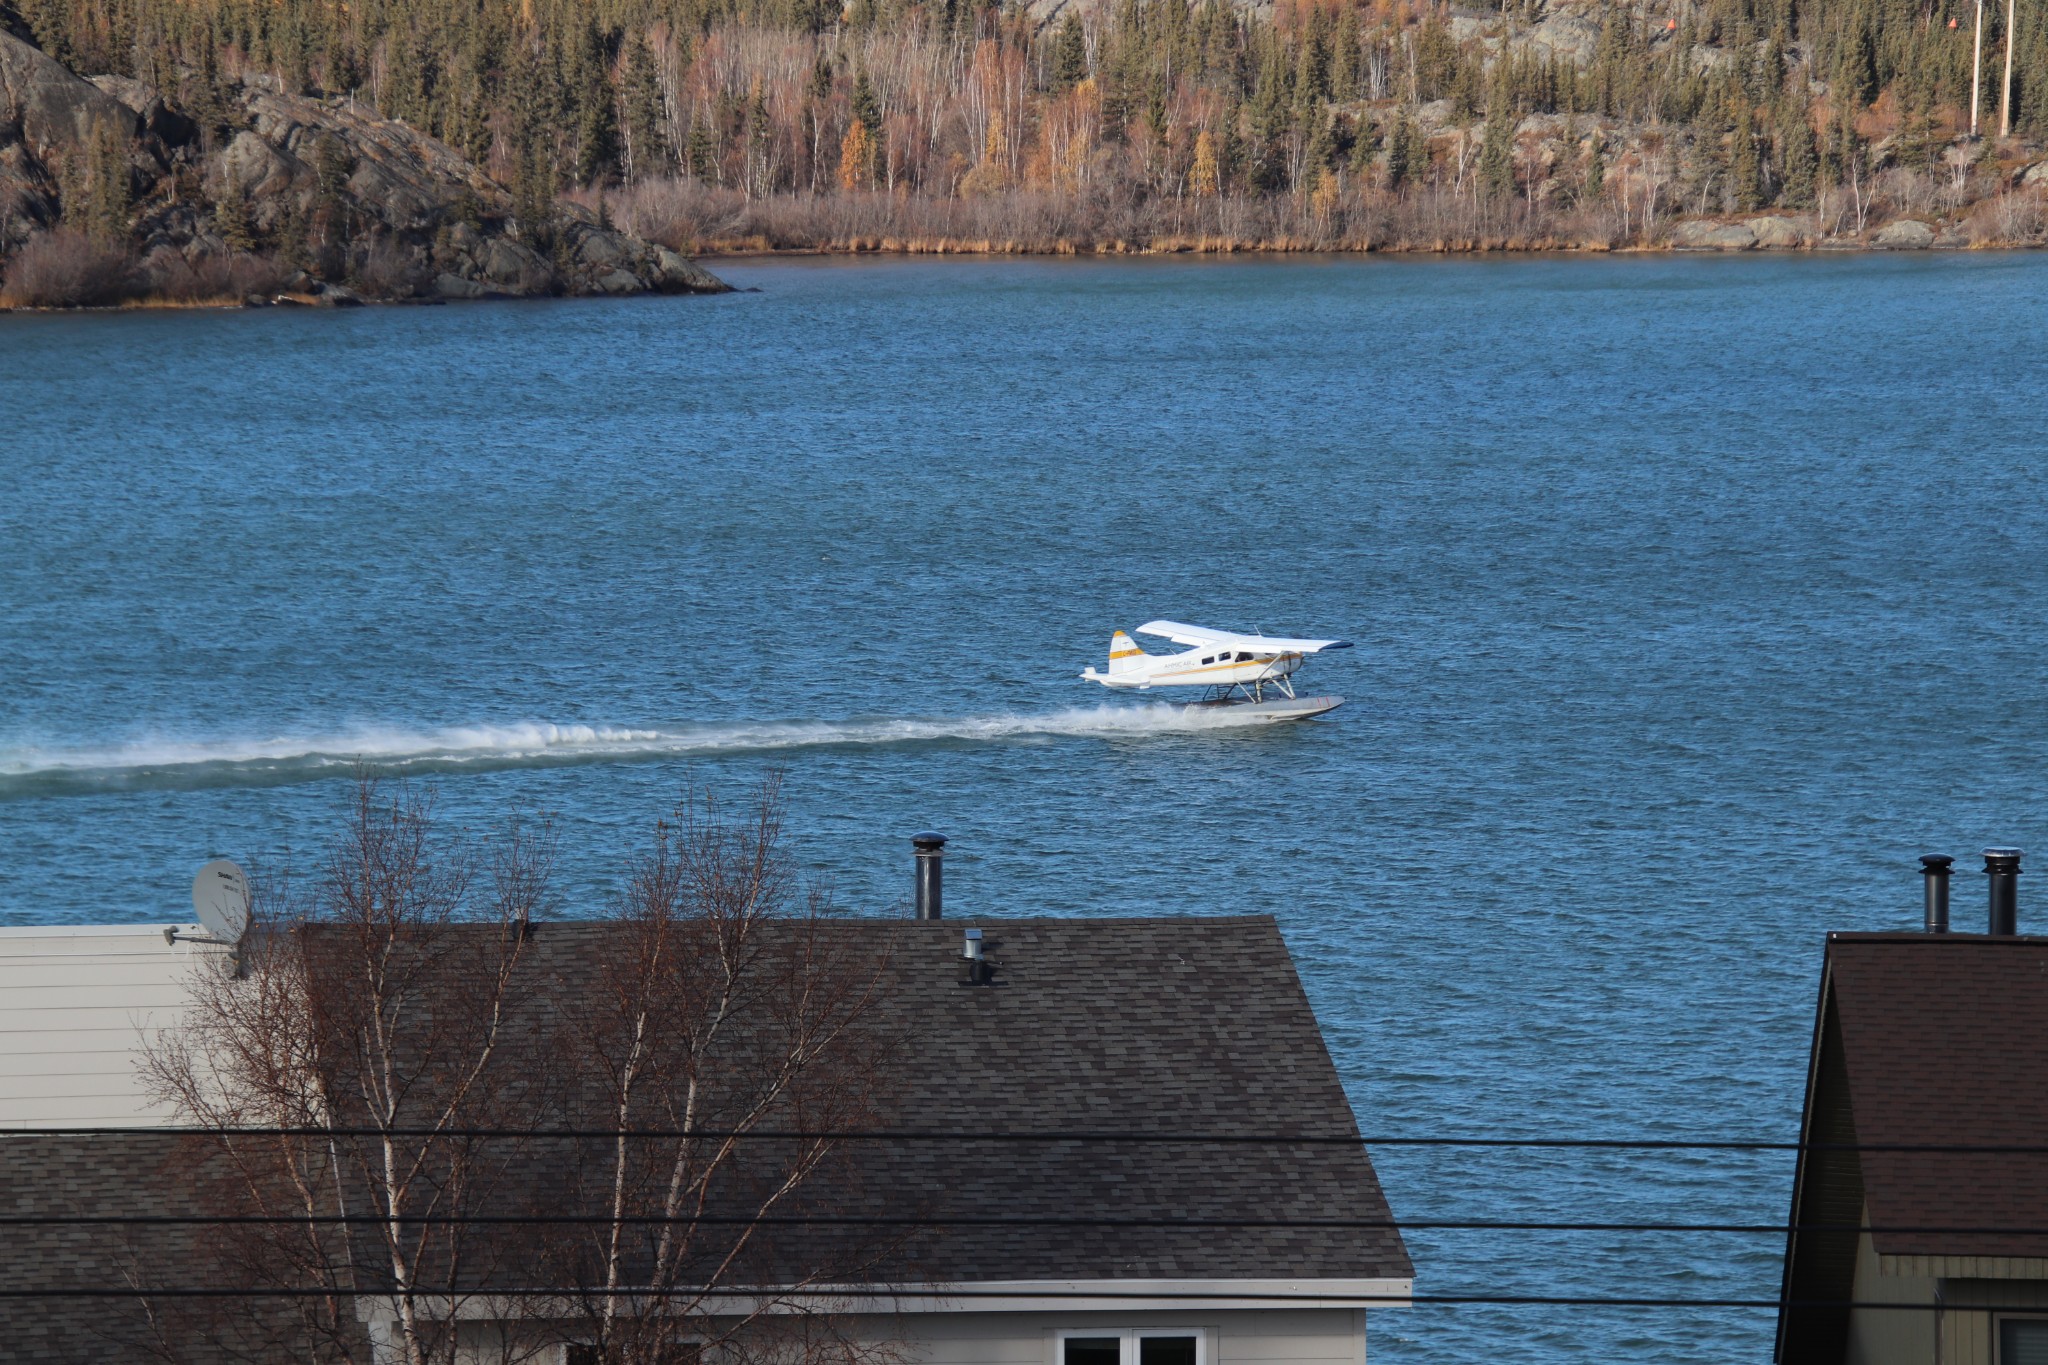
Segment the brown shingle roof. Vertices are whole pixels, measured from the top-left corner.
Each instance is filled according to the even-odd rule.
[[[1829,940],[1829,964],[1856,1136],[1859,1144],[2048,1145],[2048,938],[1907,934],[1835,934]],[[1861,1156],[1864,1193],[1880,1254],[2048,1257],[2048,1237],[1886,1231],[1903,1227],[2048,1227],[2048,1153],[1986,1154],[1864,1151]]]
[[[852,921],[841,930],[887,955],[880,1025],[910,1041],[897,1056],[890,1127],[970,1133],[1050,1131],[1356,1136],[1355,1121],[1274,919],[1262,916],[1200,919]],[[1413,1269],[1393,1229],[1114,1227],[976,1227],[946,1224],[959,1215],[1388,1220],[1390,1211],[1362,1146],[980,1142],[848,1144],[845,1188],[826,1200],[837,1212],[918,1213],[932,1222],[877,1271],[877,1278],[926,1282],[1109,1278],[1407,1278]],[[8,1212],[188,1212],[204,1182],[178,1178],[173,1138],[141,1132],[110,1138],[0,1136],[0,1205]],[[47,1229],[0,1240],[0,1282],[22,1286],[121,1282],[141,1267],[162,1281],[182,1281],[184,1231]],[[59,1301],[33,1308],[39,1331],[12,1344],[10,1359],[55,1362],[103,1358],[110,1343],[134,1346],[132,1304]],[[569,989],[593,979],[609,930],[598,923],[556,922],[538,926],[529,964]],[[962,928],[983,926],[989,956],[1004,964],[993,987],[960,984]]]

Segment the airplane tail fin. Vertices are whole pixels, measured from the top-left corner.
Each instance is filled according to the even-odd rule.
[[[1130,671],[1142,666],[1141,661],[1147,657],[1146,653],[1125,631],[1119,630],[1113,634],[1110,644],[1108,672],[1112,675]]]

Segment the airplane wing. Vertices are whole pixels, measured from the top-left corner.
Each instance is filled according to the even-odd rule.
[[[1352,648],[1352,642],[1343,640],[1272,637],[1221,631],[1170,621],[1156,620],[1137,627],[1139,633],[1170,639],[1177,643],[1193,647],[1215,646],[1261,653],[1290,653],[1311,654],[1326,650]]]

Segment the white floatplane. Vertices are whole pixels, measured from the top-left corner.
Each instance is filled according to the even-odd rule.
[[[1199,687],[1206,693],[1193,707],[1229,707],[1248,721],[1283,721],[1313,717],[1337,708],[1345,699],[1335,696],[1297,696],[1291,678],[1310,654],[1353,647],[1350,641],[1284,638],[1220,631],[1161,619],[1138,626],[1137,633],[1164,638],[1191,647],[1184,653],[1149,655],[1121,629],[1112,636],[1106,673],[1089,666],[1080,676],[1112,688]]]

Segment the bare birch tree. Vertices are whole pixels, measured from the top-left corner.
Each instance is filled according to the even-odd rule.
[[[612,1365],[674,1365],[713,1345],[726,1355],[794,1354],[805,1361],[860,1359],[866,1349],[836,1330],[814,1295],[821,1286],[859,1280],[887,1239],[782,1232],[761,1220],[829,1207],[843,1172],[829,1172],[837,1148],[829,1134],[874,1125],[890,1043],[871,1021],[882,962],[831,921],[827,898],[799,885],[784,850],[779,796],[772,780],[749,810],[733,821],[706,803],[686,803],[659,826],[606,927],[613,942],[594,966],[594,989],[560,991],[584,1121],[604,1120],[618,1135],[579,1149],[577,1196],[603,1213],[579,1238],[554,1242],[561,1271],[579,1288],[578,1303],[594,1358]]]
[[[616,901],[591,920],[546,922],[553,848],[546,828],[479,844],[436,831],[431,796],[364,778],[353,793],[342,835],[303,893],[284,882],[263,887],[239,972],[201,971],[186,1026],[164,1033],[146,1062],[154,1088],[198,1130],[191,1168],[207,1173],[196,1192],[209,1211],[242,1219],[201,1239],[202,1276],[257,1291],[248,1301],[200,1308],[144,1301],[153,1322],[182,1314],[216,1347],[229,1335],[249,1343],[249,1359],[452,1365],[491,1357],[515,1362],[567,1342],[601,1365],[674,1365],[715,1344],[728,1359],[855,1365],[887,1350],[855,1341],[820,1304],[819,1289],[860,1280],[892,1243],[869,1235],[788,1229],[776,1220],[829,1208],[850,1189],[831,1134],[877,1124],[891,1043],[873,1017],[884,964],[868,936],[833,922],[827,899],[800,886],[785,851],[776,785],[735,820],[706,803],[687,803],[658,827]]]
[[[514,988],[532,921],[543,906],[552,851],[548,835],[515,831],[492,849],[435,835],[431,795],[364,777],[353,792],[343,833],[303,897],[282,885],[259,898],[239,974],[200,973],[189,1021],[155,1043],[146,1062],[154,1087],[191,1124],[215,1133],[200,1141],[215,1177],[206,1195],[226,1213],[296,1219],[236,1227],[208,1240],[225,1273],[256,1290],[295,1291],[296,1320],[270,1329],[311,1357],[356,1361],[370,1352],[359,1303],[387,1304],[397,1330],[379,1356],[421,1365],[454,1360],[456,1335],[445,1327],[496,1267],[490,1229],[468,1220],[495,1191],[510,1152],[477,1131],[530,1123],[545,1110],[550,1067],[504,1049],[518,1004]]]

